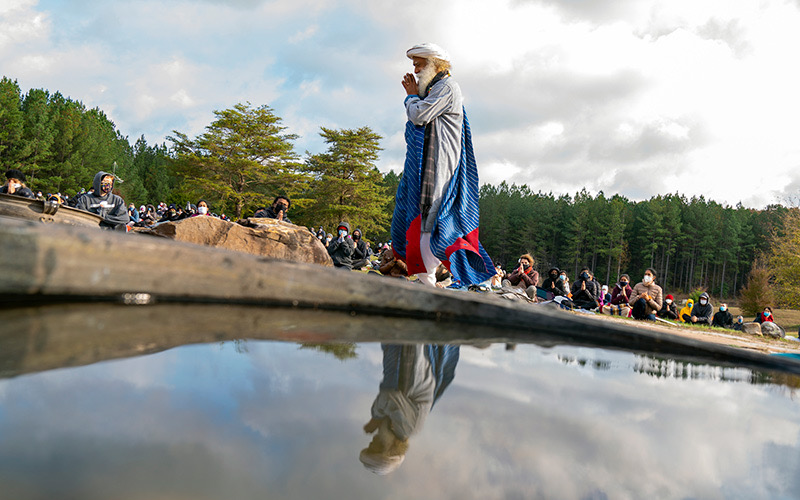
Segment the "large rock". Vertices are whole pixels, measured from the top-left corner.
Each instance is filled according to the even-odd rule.
[[[221,248],[267,257],[296,262],[313,263],[332,267],[332,262],[325,248],[319,240],[306,228],[273,219],[257,218],[244,219],[234,223],[207,216],[197,216],[173,222],[161,223],[150,231],[153,234],[181,241]]]
[[[772,322],[766,322],[766,321],[761,324],[761,331],[763,335],[769,336],[775,338],[784,338],[786,334],[784,329],[780,326]]]
[[[759,323],[753,322],[748,322],[743,324],[743,329],[742,329],[745,333],[762,336],[761,326]]]

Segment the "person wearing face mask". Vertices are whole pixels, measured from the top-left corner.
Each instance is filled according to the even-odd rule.
[[[120,229],[124,230],[130,219],[124,200],[120,196],[113,194],[114,178],[112,174],[100,170],[95,176],[93,182],[93,190],[81,196],[77,203],[76,208],[100,215],[103,219],[100,226],[109,229]]]
[[[645,272],[642,281],[638,283],[634,286],[632,295],[627,304],[632,307],[632,316],[636,319],[645,319],[655,321],[655,315],[662,307],[663,300],[661,287],[655,283],[656,277],[656,271],[652,268],[648,268]]]
[[[261,209],[255,212],[254,217],[257,218],[270,218],[289,223],[292,223],[286,215],[291,205],[290,201],[287,196],[279,195],[274,200],[272,206]]]
[[[539,278],[538,272],[533,267],[535,262],[533,258],[530,254],[523,254],[518,261],[518,265],[513,272],[508,275],[502,282],[503,286],[520,288],[524,289],[529,298],[534,299],[536,296],[536,288],[538,284]]]
[[[630,279],[628,274],[622,274],[612,290],[609,311],[612,315],[616,314],[622,316],[627,315],[628,307],[628,302],[633,293],[633,291],[630,285]]]
[[[349,235],[350,227],[347,222],[341,222],[337,228],[338,236],[331,241],[328,246],[328,252],[332,259],[335,267],[352,270],[352,258],[355,246],[352,239]]]
[[[599,304],[597,300],[597,296],[600,292],[599,288],[596,286],[596,282],[593,278],[589,269],[585,267],[581,269],[576,281],[573,283],[571,291],[573,304],[578,308],[588,310],[592,310],[598,308]]]
[[[740,314],[736,319],[732,326],[732,329],[736,331],[743,331],[744,325],[744,319]]]
[[[709,296],[707,293],[703,292],[700,296],[697,303],[693,307],[690,315],[683,314],[682,318],[686,323],[711,325],[713,317],[713,308],[709,300]]]
[[[728,310],[726,303],[722,303],[720,307],[718,312],[714,314],[712,322],[712,326],[724,328],[729,329],[733,328],[733,318],[731,314]]]
[[[367,266],[369,262],[369,253],[367,245],[362,236],[362,231],[357,228],[353,232],[352,236],[354,243],[354,248],[352,256],[353,263],[352,267],[357,270]]]
[[[23,172],[17,169],[11,169],[5,172],[5,174],[7,181],[0,189],[0,193],[14,195],[34,199],[36,199],[36,195],[25,185],[26,178]]]
[[[548,271],[548,277],[543,281],[542,288],[556,296],[566,296],[569,292],[564,283],[561,277],[560,270],[557,268],[553,268]]]
[[[677,320],[678,318],[678,311],[676,306],[674,303],[674,299],[672,295],[668,294],[665,298],[662,308],[658,311],[657,316],[664,319]]]
[[[771,307],[767,306],[764,310],[756,315],[754,321],[760,324],[764,322],[774,322],[774,320]]]
[[[567,292],[567,297],[571,297],[572,295],[570,289],[571,291],[571,285],[566,272],[562,270],[559,275],[559,277],[563,283],[564,288]]]

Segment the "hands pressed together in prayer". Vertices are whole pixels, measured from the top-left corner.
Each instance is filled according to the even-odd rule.
[[[401,82],[408,95],[418,95],[419,93],[418,84],[416,79],[412,73],[408,73],[404,75],[402,82]]]

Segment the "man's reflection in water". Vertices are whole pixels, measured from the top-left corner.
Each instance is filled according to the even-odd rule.
[[[408,446],[409,437],[419,431],[433,406],[453,379],[459,356],[459,347],[446,345],[383,345],[383,379],[379,387],[379,392],[371,408],[372,419],[363,427],[367,433],[377,432],[368,447],[361,451],[360,460],[368,470],[380,475],[385,475],[395,470],[403,462]]]

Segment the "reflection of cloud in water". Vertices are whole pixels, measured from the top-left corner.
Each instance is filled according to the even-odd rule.
[[[489,364],[459,363],[452,385],[437,403],[420,433],[412,438],[405,463],[390,476],[378,477],[364,470],[357,455],[369,438],[362,432],[381,376],[379,344],[359,344],[358,358],[342,362],[326,353],[298,349],[296,344],[249,342],[247,354],[216,346],[190,346],[147,357],[21,377],[0,382],[0,482],[13,497],[58,497],[69,491],[82,498],[106,498],[130,490],[130,497],[268,498],[585,498],[591,495],[618,498],[800,497],[798,478],[800,428],[797,403],[774,386],[707,379],[659,378],[634,372],[638,358],[632,354],[576,348],[545,349],[521,344],[511,353],[499,344],[485,350],[462,348],[462,359],[479,358]],[[559,358],[586,359],[586,366],[564,363]],[[592,369],[595,360],[608,363],[609,369]],[[35,485],[37,494],[23,494]]]

